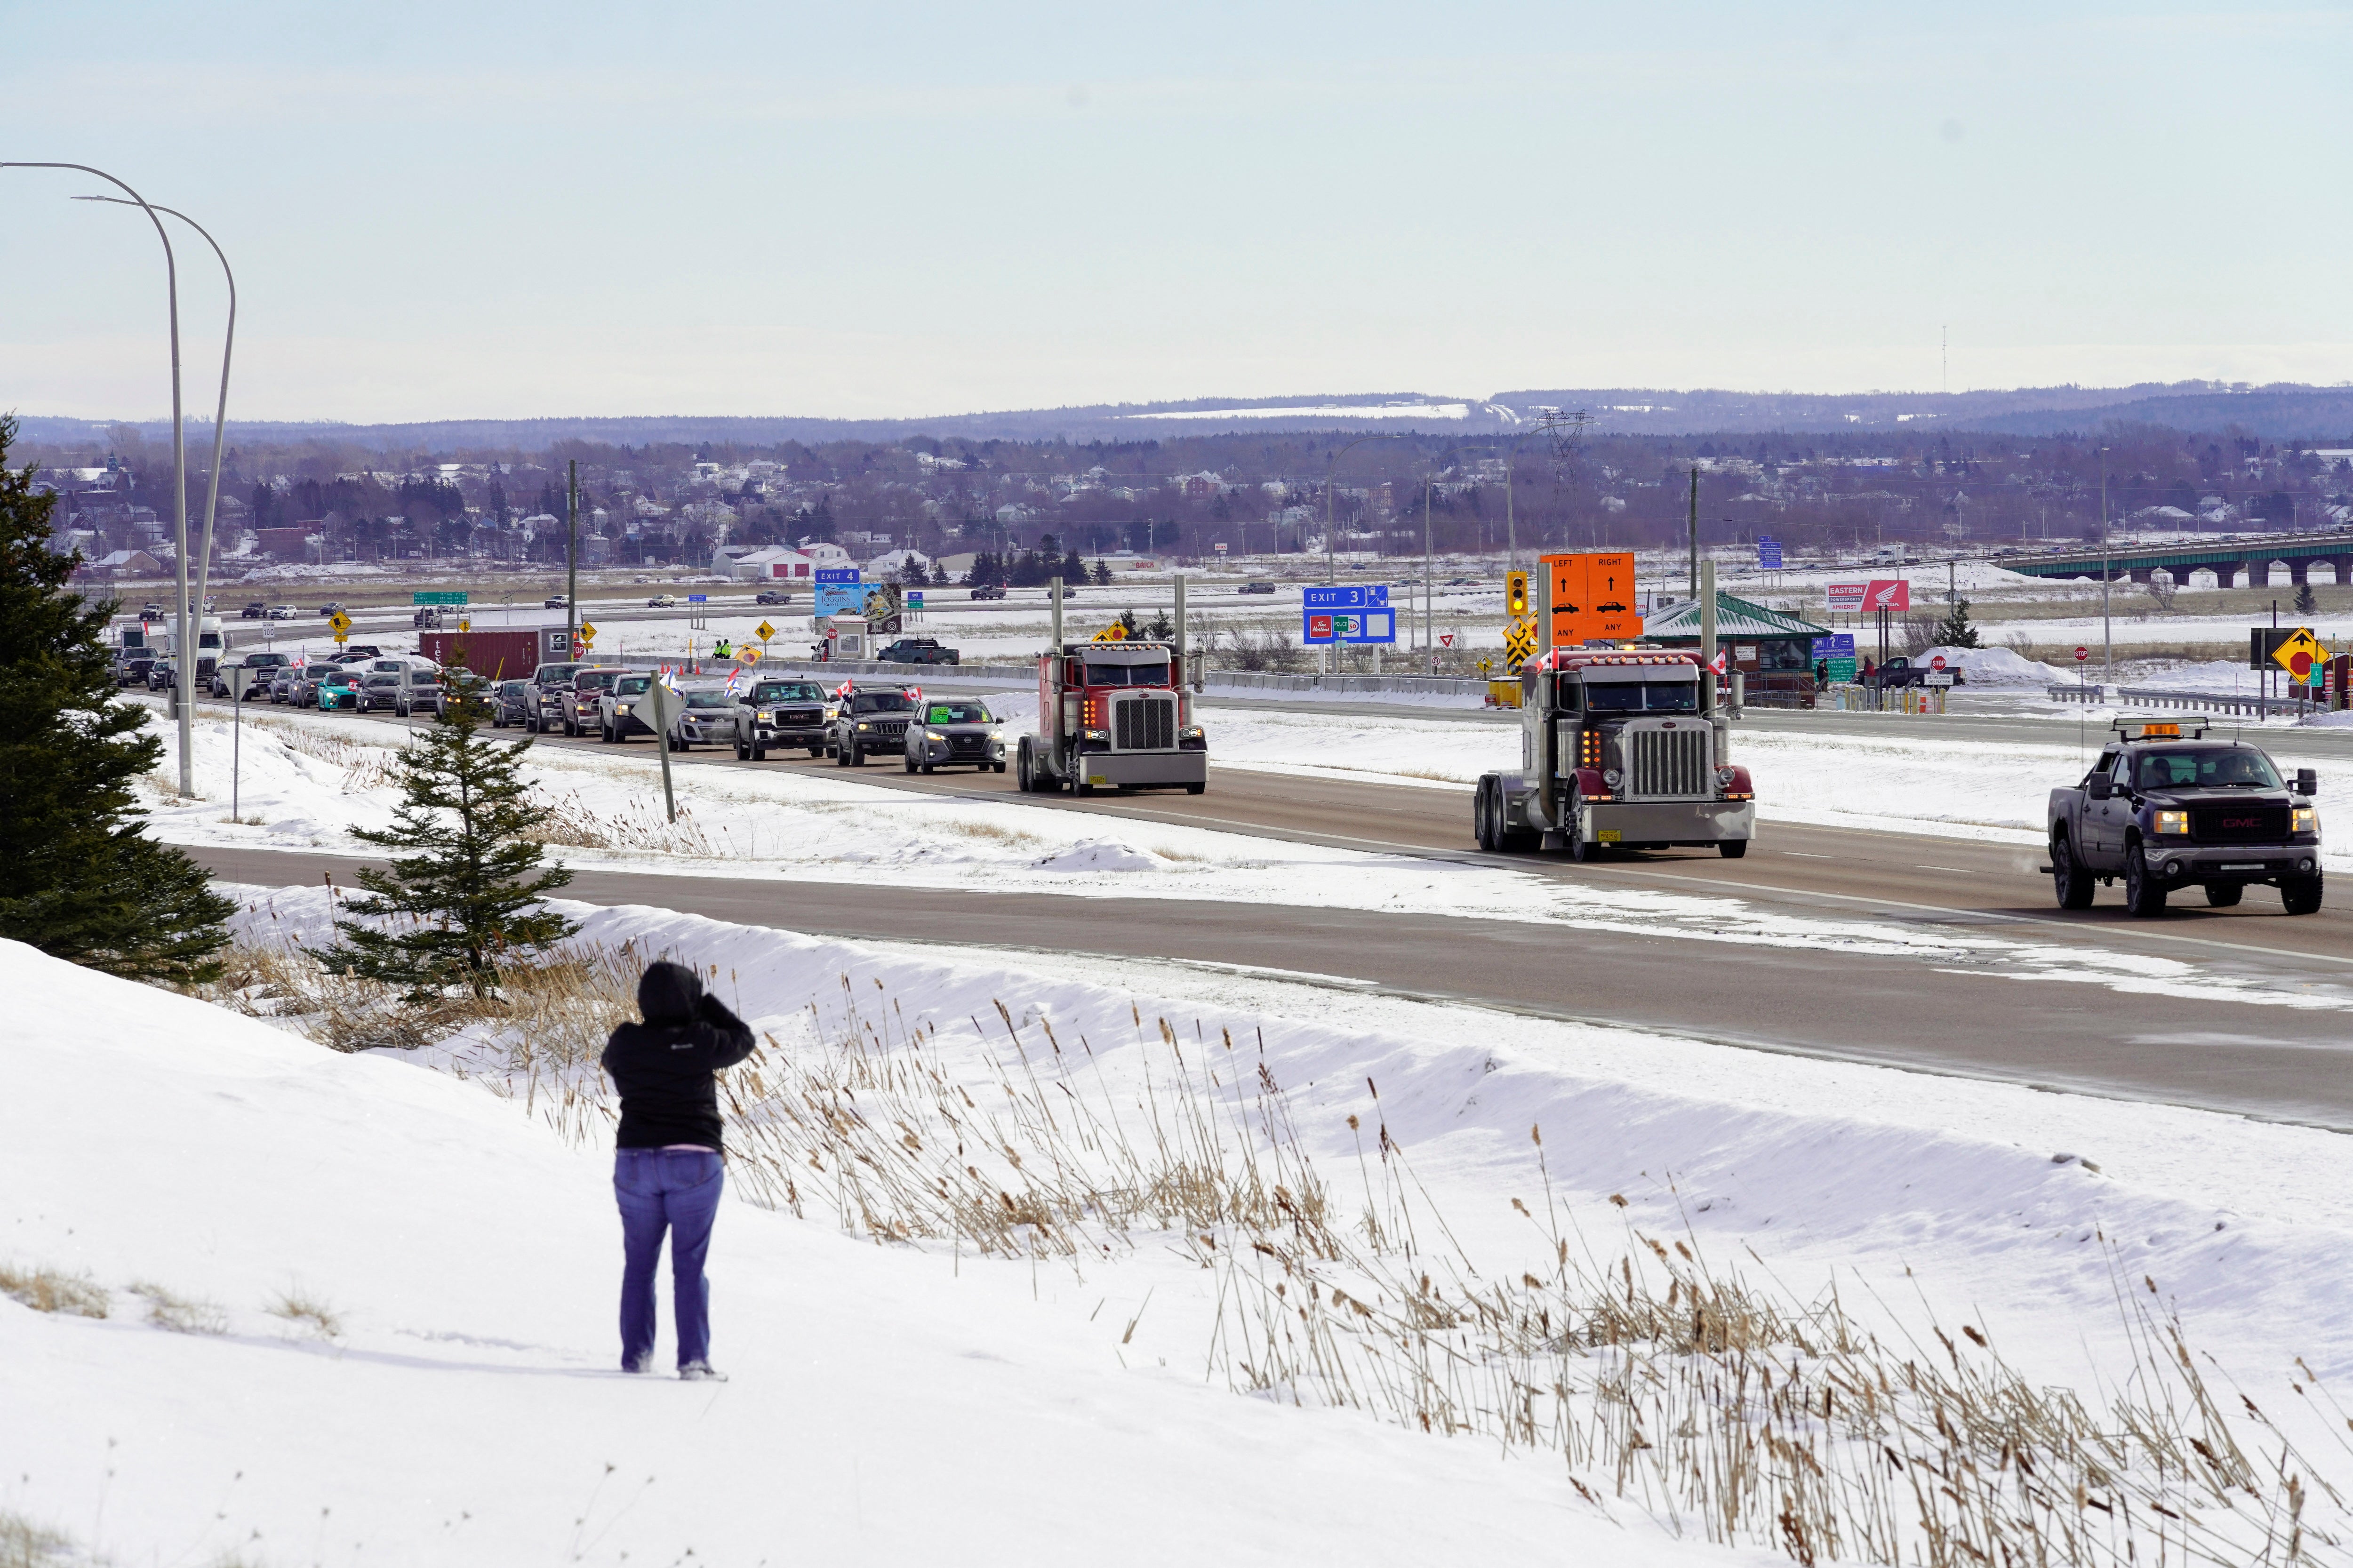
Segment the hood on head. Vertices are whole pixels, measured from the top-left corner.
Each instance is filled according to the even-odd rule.
[[[638,985],[638,1002],[645,1023],[654,1026],[692,1023],[703,989],[698,975],[689,967],[671,961],[659,961],[648,966]]]

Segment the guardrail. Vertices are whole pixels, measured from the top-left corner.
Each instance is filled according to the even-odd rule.
[[[2304,705],[2292,699],[2271,698],[2263,694],[2244,695],[2086,685],[2056,685],[2046,688],[2051,700],[2095,704],[2111,700],[2130,705],[2166,709],[2196,710],[2227,714],[2268,717],[2273,709],[2290,712]]]

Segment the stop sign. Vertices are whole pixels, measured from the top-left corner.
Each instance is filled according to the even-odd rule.
[[[2088,648],[2079,645],[2074,650],[2074,658],[2079,662],[2086,660],[2088,657]]]
[[[1931,667],[1933,670],[1942,671],[1946,667],[1947,660],[1942,655],[1932,657]]]

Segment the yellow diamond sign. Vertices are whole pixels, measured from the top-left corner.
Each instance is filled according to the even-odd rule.
[[[1127,640],[1127,632],[1124,624],[1116,622],[1095,635],[1092,640],[1098,642],[1115,642]]]
[[[765,618],[755,630],[754,636],[764,642],[772,638],[776,629],[769,623]]]
[[[591,643],[596,634],[596,629],[593,625],[584,622],[578,627],[578,635],[580,641],[584,644]]]
[[[2327,651],[2307,628],[2299,627],[2273,651],[2272,658],[2300,682],[2311,682],[2315,669],[2327,658]]]
[[[343,634],[347,633],[353,624],[348,615],[339,610],[329,618],[329,624],[333,632],[340,637]]]
[[[736,656],[740,663],[748,664],[756,664],[762,657],[761,649],[746,647],[740,650]]]

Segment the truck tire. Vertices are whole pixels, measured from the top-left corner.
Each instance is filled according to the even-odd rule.
[[[1187,795],[1197,796],[1204,795],[1206,791],[1206,782],[1187,783],[1185,787]]]
[[[2092,908],[2097,885],[2087,869],[2074,855],[2070,837],[2063,829],[2053,833],[2051,849],[2054,891],[2058,907],[2070,911]]]
[[[2127,849],[2125,872],[2126,908],[2128,913],[2138,918],[2152,918],[2162,914],[2166,909],[2167,889],[2149,876],[2142,847],[2137,844]]]
[[[1016,788],[1018,793],[1035,793],[1036,789],[1034,779],[1032,755],[1029,737],[1023,735],[1018,742],[1016,763]]]
[[[1748,849],[1748,840],[1728,840],[1719,842],[1718,847],[1722,858],[1728,859],[1736,859],[1744,858]]]
[[[2244,890],[2243,884],[2232,883],[2209,883],[2204,889],[2209,907],[2226,908],[2240,905]]]
[[[864,746],[854,742],[848,743],[847,748],[849,757],[849,766],[861,767],[866,763],[868,753]]]
[[[1603,858],[1605,847],[1597,841],[1589,841],[1583,836],[1582,802],[1573,793],[1562,819],[1568,853],[1573,861],[1582,864],[1593,863]]]
[[[752,749],[739,731],[735,742],[735,755],[739,762],[751,760]]]
[[[1499,852],[1502,847],[1500,790],[1499,783],[1492,774],[1481,778],[1474,792],[1473,809],[1473,829],[1474,842],[1480,850],[1491,853]]]
[[[839,766],[843,767],[849,765],[847,748],[838,744],[829,748]]]
[[[2322,874],[2316,873],[2308,877],[2284,879],[2280,884],[2284,908],[2286,914],[2295,916],[2316,913],[2322,908],[2324,894],[2324,882]]]

